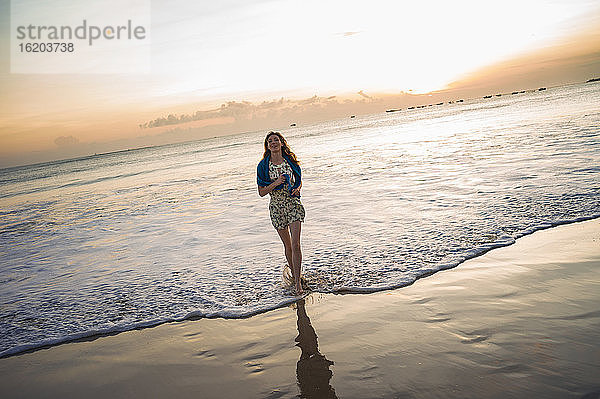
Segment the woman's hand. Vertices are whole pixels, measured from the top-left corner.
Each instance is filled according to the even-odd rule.
[[[280,176],[267,186],[264,187],[258,186],[259,195],[262,197],[274,190],[275,188],[276,187],[285,182],[285,177],[284,175],[280,175]]]
[[[285,177],[282,173],[274,182],[275,186],[276,187],[285,182]]]

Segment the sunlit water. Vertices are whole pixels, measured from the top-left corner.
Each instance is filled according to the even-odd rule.
[[[281,244],[268,216],[268,197],[259,198],[254,178],[265,132],[261,132],[180,144],[101,155],[88,158],[0,170],[0,304],[0,356],[101,332],[121,331],[194,316],[241,317],[274,308],[294,299],[280,284],[284,260]],[[489,249],[512,243],[518,237],[546,227],[600,216],[600,84],[586,84],[516,95],[340,120],[283,131],[304,168],[302,200],[307,212],[302,234],[305,272],[312,290],[324,292],[364,292],[405,286],[421,276],[454,266]]]

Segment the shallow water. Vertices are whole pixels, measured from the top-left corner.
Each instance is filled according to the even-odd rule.
[[[255,170],[261,154],[264,131],[187,143],[100,155],[81,159],[0,170],[0,310],[0,356],[100,332],[120,331],[193,316],[244,317],[294,300],[281,285],[281,270],[285,261],[281,245],[268,217],[268,199],[256,195]],[[403,286],[424,275],[456,265],[487,250],[512,243],[518,237],[551,226],[600,216],[600,84],[586,84],[420,109],[340,120],[291,129],[283,132],[303,164],[302,200],[307,212],[302,235],[305,273],[313,290],[324,292],[365,292]]]

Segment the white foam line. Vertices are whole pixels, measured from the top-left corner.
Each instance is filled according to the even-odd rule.
[[[518,239],[536,232],[562,225],[576,223],[600,218],[600,213],[591,216],[575,218],[576,219],[563,219],[531,227],[521,232],[516,233],[515,237],[506,236],[492,243],[482,245],[467,252],[467,254],[454,261],[440,265],[436,268],[422,270],[419,274],[407,281],[387,286],[369,287],[341,287],[333,291],[333,293],[346,294],[366,294],[402,288],[411,285],[419,279],[427,277],[440,271],[455,268],[466,261],[483,255],[491,250],[512,245]]]
[[[133,330],[149,328],[168,323],[200,318],[210,318],[241,319],[250,317],[286,306],[297,301],[301,297],[290,297],[270,306],[257,306],[249,310],[229,309],[212,312],[192,311],[181,317],[155,319],[127,325],[95,330],[72,334],[59,338],[43,340],[35,343],[19,345],[0,352],[0,359],[21,354],[27,352],[53,347],[62,344],[88,338],[105,336]],[[314,291],[323,293],[356,294],[364,294],[396,289],[409,286],[419,279],[432,275],[439,271],[454,268],[467,260],[480,256],[494,249],[512,245],[517,239],[538,231],[562,225],[592,220],[600,217],[600,213],[591,216],[572,219],[563,219],[531,227],[521,232],[517,233],[515,238],[506,236],[493,243],[486,244],[469,251],[466,255],[454,261],[440,265],[436,268],[428,269],[399,283],[387,286],[369,287],[341,287],[332,291]]]
[[[54,347],[63,344],[95,337],[107,336],[129,331],[154,327],[167,323],[180,322],[192,319],[203,318],[211,318],[240,319],[247,318],[279,308],[286,306],[299,300],[301,297],[290,297],[270,306],[256,306],[249,310],[228,309],[212,312],[192,311],[181,317],[153,319],[131,324],[101,329],[91,330],[79,333],[70,334],[66,336],[58,338],[44,340],[34,343],[19,345],[0,352],[0,359],[21,354],[27,352]],[[307,296],[310,293],[306,293],[303,297]]]

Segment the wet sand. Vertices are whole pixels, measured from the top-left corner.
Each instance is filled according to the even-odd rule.
[[[204,319],[171,324],[62,345],[0,360],[0,397],[174,397],[231,398],[327,397],[352,398],[394,397],[405,398],[600,398],[600,223],[599,219],[541,231],[520,239],[512,246],[491,251],[454,269],[437,273],[402,289],[366,295],[331,295],[313,294],[301,303],[242,320]]]

